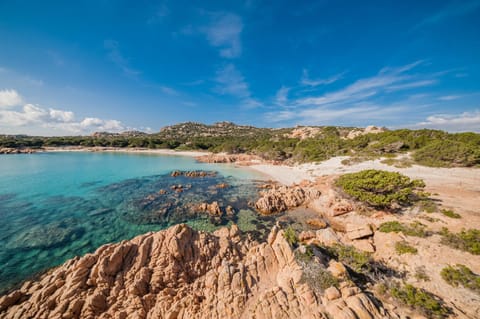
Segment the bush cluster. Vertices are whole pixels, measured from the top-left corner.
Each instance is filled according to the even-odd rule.
[[[399,173],[379,170],[366,170],[355,173],[343,174],[336,182],[337,186],[341,187],[344,192],[358,200],[376,208],[394,208],[395,205],[407,206],[412,204],[420,199],[425,197],[421,191],[425,186],[424,182],[420,180],[412,180],[408,177]]]
[[[390,294],[396,299],[402,303],[406,305],[414,308],[426,315],[429,318],[446,318],[451,312],[438,297],[422,289],[413,286],[409,284],[402,285],[404,286],[397,285],[393,286],[390,290]]]
[[[329,254],[335,259],[347,265],[352,269],[357,272],[370,272],[370,264],[372,260],[371,255],[369,253],[357,250],[356,248],[352,246],[336,244],[330,247],[326,248]]]
[[[406,242],[404,241],[400,241],[395,244],[395,250],[399,255],[408,254],[417,254],[418,250],[417,249]]]
[[[447,228],[443,228],[441,232],[442,238],[441,243],[445,244],[454,248],[469,252],[475,255],[480,255],[480,230],[476,229],[472,229],[464,230],[456,234],[450,232]]]
[[[448,266],[442,269],[441,275],[444,280],[451,285],[456,287],[460,285],[464,286],[464,287],[473,291],[480,294],[480,276],[472,272],[469,268],[464,265],[458,265],[454,266]]]
[[[378,229],[381,232],[389,233],[392,232],[397,232],[395,233],[401,232],[405,235],[409,236],[422,237],[427,237],[429,234],[427,230],[425,225],[419,222],[413,222],[408,225],[401,223],[397,221],[393,221],[387,222],[381,224]]]
[[[461,218],[461,215],[451,210],[442,209],[441,212],[443,215],[448,217],[457,219]]]

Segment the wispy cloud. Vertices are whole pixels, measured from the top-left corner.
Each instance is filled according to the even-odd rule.
[[[285,104],[288,100],[288,94],[290,90],[290,88],[283,86],[277,91],[275,101],[277,105],[285,105]]]
[[[225,65],[217,71],[215,79],[217,85],[214,89],[215,92],[222,95],[229,95],[238,98],[241,102],[243,106],[248,107],[257,107],[261,105],[261,103],[254,99],[250,91],[249,86],[241,72],[237,70],[233,64],[230,63]]]
[[[243,23],[241,17],[235,14],[229,13],[215,13],[210,16],[212,16],[212,20],[210,24],[201,28],[201,32],[205,34],[209,43],[211,45],[220,49],[219,54],[225,58],[235,58],[240,56],[242,52],[242,46],[240,36],[243,29]]]
[[[394,91],[410,89],[415,88],[424,87],[433,85],[437,83],[437,80],[433,79],[429,79],[431,80],[423,80],[406,83],[396,85],[392,85],[387,88],[387,91],[391,92]]]
[[[332,123],[348,125],[354,123],[377,120],[388,120],[393,122],[416,108],[425,108],[425,93],[418,90],[438,83],[438,79],[432,74],[419,74],[411,70],[422,66],[423,60],[398,67],[383,67],[375,76],[361,78],[340,89],[325,91],[321,94],[307,93],[308,91],[293,92],[292,96],[301,96],[290,100],[287,90],[283,87],[278,91],[273,103],[281,109],[266,113],[266,120],[272,122],[294,122],[311,125]],[[322,84],[329,81],[323,80]]]
[[[160,23],[166,17],[170,15],[170,10],[165,1],[161,2],[161,4],[160,2],[154,10],[154,13],[147,20],[147,24],[151,25]]]
[[[440,10],[433,14],[427,17],[413,28],[414,30],[425,26],[430,25],[437,24],[454,17],[465,15],[475,11],[480,8],[480,0],[474,0],[472,1],[456,1],[450,4],[445,6]]]
[[[445,95],[447,96],[442,96],[438,98],[438,100],[443,101],[450,101],[462,98],[462,96],[460,95]]]
[[[297,110],[287,110],[276,112],[270,112],[266,114],[267,118],[272,122],[297,121],[298,124],[311,125],[327,124],[346,125],[350,125],[353,123],[368,121],[372,124],[376,121],[380,123],[385,120],[397,118],[401,114],[405,112],[406,108],[407,107],[391,105],[387,106],[383,105],[365,104],[360,104],[345,108],[322,107]]]
[[[352,84],[344,88],[337,91],[327,93],[320,96],[303,98],[297,101],[297,105],[324,105],[341,102],[344,103],[351,103],[361,101],[386,92],[401,88],[409,88],[418,87],[419,83],[417,82],[412,80],[412,76],[407,75],[404,73],[419,65],[422,62],[416,62],[408,65],[396,68],[384,68],[375,76],[358,80]],[[423,85],[426,83],[420,83]]]
[[[117,132],[129,129],[119,121],[110,119],[106,120],[94,117],[87,117],[77,120],[73,112],[65,110],[50,108],[44,108],[38,105],[28,103],[21,106],[24,102],[18,93],[14,90],[2,90],[0,93],[0,103],[3,102],[3,107],[8,106],[8,108],[0,108],[0,126],[2,130],[15,131],[19,133],[36,134],[34,132],[43,129],[51,129],[57,133],[64,134],[87,134],[96,131],[102,131]]]
[[[427,117],[425,121],[416,124],[412,127],[419,128],[424,128],[439,129],[448,131],[453,132],[468,131],[475,132],[480,132],[480,111],[476,111],[472,112],[466,112],[459,114],[440,114],[434,115]]]
[[[11,89],[2,89],[4,90],[0,90],[0,109],[5,108],[9,108],[15,106],[17,106],[23,103],[23,100],[19,93],[15,90]]]
[[[63,57],[57,52],[52,50],[47,50],[46,53],[53,63],[57,66],[63,66],[65,65],[65,61]]]
[[[326,85],[331,84],[339,80],[344,76],[345,72],[340,73],[324,79],[310,79],[308,70],[304,69],[303,68],[302,77],[300,81],[301,84],[307,86],[313,86],[313,87],[321,85]]]
[[[170,87],[166,86],[160,86],[160,90],[165,94],[169,95],[176,96],[180,95],[180,93],[174,89]]]
[[[109,39],[104,41],[104,48],[107,50],[109,59],[122,70],[124,74],[135,79],[141,72],[133,68],[129,64],[129,60],[125,57],[124,57],[119,48],[119,44],[117,41]]]
[[[243,76],[236,68],[233,64],[228,64],[217,70],[215,81],[219,84],[215,88],[216,92],[223,95],[228,94],[240,98],[246,98],[251,95],[249,89],[248,85],[245,80]]]

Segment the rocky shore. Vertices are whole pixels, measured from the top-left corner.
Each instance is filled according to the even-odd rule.
[[[388,318],[397,316],[388,312],[352,282],[345,282],[337,288],[333,287],[320,291],[315,289],[309,281],[305,267],[296,259],[294,250],[285,238],[283,231],[274,226],[266,242],[258,243],[242,237],[235,225],[229,229],[223,228],[211,234],[195,231],[182,223],[160,232],[147,234],[116,244],[102,246],[95,253],[70,260],[41,277],[38,281],[27,282],[19,289],[0,299],[0,318]],[[345,276],[345,267],[334,262],[322,264],[320,255],[318,261],[323,268],[339,269],[337,276]]]
[[[38,152],[38,149],[26,148],[0,148],[0,154],[30,154]]]

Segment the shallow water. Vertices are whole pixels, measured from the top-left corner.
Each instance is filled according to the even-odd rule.
[[[120,153],[103,153],[59,152],[0,156],[0,266],[0,293],[30,277],[53,266],[59,265],[67,259],[93,251],[103,244],[128,239],[145,232],[159,230],[177,223],[185,222],[198,229],[209,230],[235,222],[243,231],[250,231],[258,237],[265,234],[272,220],[260,217],[248,207],[248,202],[257,198],[256,180],[263,178],[255,172],[226,165],[196,163],[194,159],[189,157]],[[217,200],[223,206],[231,205],[235,210],[235,214],[217,218],[196,212],[195,204]],[[216,176],[199,178],[173,177],[168,174],[173,170],[208,170],[218,172]],[[184,187],[182,192],[177,192],[170,187],[180,184]],[[215,186],[224,182],[230,186],[222,189]]]

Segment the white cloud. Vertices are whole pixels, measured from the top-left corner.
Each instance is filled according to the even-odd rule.
[[[70,111],[66,111],[54,109],[49,108],[49,115],[52,120],[55,120],[59,122],[70,122],[74,121],[74,113]]]
[[[240,37],[243,27],[242,19],[237,15],[230,13],[217,13],[213,15],[213,20],[209,26],[201,28],[201,31],[206,34],[207,39],[210,44],[211,45],[220,49],[219,53],[221,57],[230,58],[235,58],[241,55],[242,47]]]
[[[344,76],[345,72],[344,72],[337,74],[325,79],[310,79],[308,70],[304,69],[302,75],[302,77],[300,81],[301,84],[307,86],[313,86],[313,87],[321,85],[326,85],[331,84],[339,80]]]
[[[1,133],[6,133],[3,131],[31,134],[39,134],[36,132],[46,132],[49,134],[89,134],[96,131],[101,131],[118,132],[132,129],[127,127],[119,121],[110,119],[106,120],[94,117],[87,117],[77,121],[73,112],[64,110],[50,108],[46,109],[34,104],[26,104],[21,107],[17,107],[9,109],[0,109],[0,127]]]
[[[468,131],[475,132],[480,132],[480,111],[475,111],[473,112],[466,112],[459,114],[440,114],[434,115],[427,117],[425,121],[415,124],[414,127],[419,128],[424,128],[439,129],[454,132]]]
[[[20,105],[23,101],[22,98],[18,92],[14,90],[10,89],[3,89],[5,90],[0,90],[0,108],[7,108]]]

